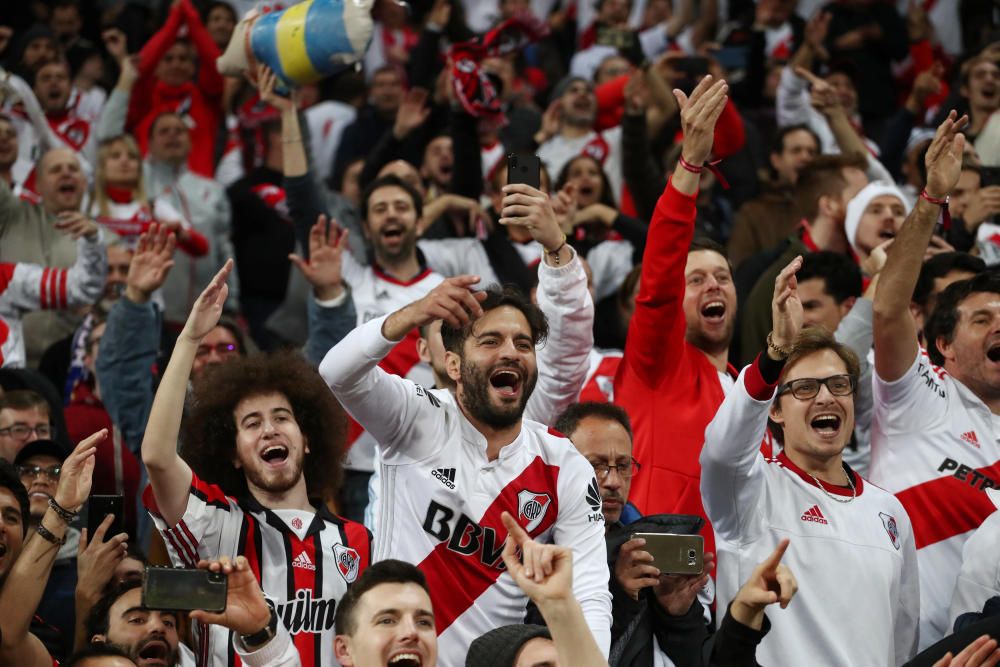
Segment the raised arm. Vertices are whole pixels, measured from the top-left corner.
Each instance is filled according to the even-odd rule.
[[[103,108],[95,130],[98,142],[122,135],[125,131],[129,103],[133,89],[138,79],[137,58],[127,54],[127,41],[124,32],[116,27],[103,31],[102,36],[106,49],[119,66],[120,73],[116,84]]]
[[[587,287],[586,273],[576,253],[566,242],[566,237],[560,228],[548,196],[524,183],[504,186],[500,225],[525,227],[544,248],[542,263],[539,267],[538,306],[547,317],[550,327],[548,339],[538,351],[538,384],[527,405],[528,418],[551,425],[557,416],[577,398],[587,376],[589,353],[593,346],[594,305]]]
[[[942,201],[949,196],[957,183],[960,174],[964,141],[961,131],[968,123],[968,116],[959,117],[953,110],[939,127],[926,155],[927,185],[904,223],[890,248],[885,266],[881,272],[873,306],[873,328],[875,352],[875,370],[881,380],[891,382],[902,377],[914,362],[919,351],[916,325],[909,311],[909,305],[922,263],[924,254],[933,233],[934,226],[942,212],[941,206],[927,198]]]
[[[180,4],[185,23],[188,29],[188,36],[195,48],[199,60],[198,75],[198,86],[201,91],[209,96],[220,99],[224,89],[224,80],[215,64],[217,59],[222,55],[205,27],[197,10],[190,0],[182,0]]]
[[[50,506],[38,524],[37,534],[26,540],[22,551],[8,572],[0,594],[0,664],[24,667],[51,667],[54,663],[40,640],[29,632],[31,621],[44,592],[53,565],[68,530],[68,522]],[[97,445],[107,438],[108,430],[102,429],[79,443],[63,463],[59,483],[52,501],[70,515],[78,512],[90,492]],[[20,530],[21,526],[8,526],[8,530]],[[23,516],[20,520],[26,523],[29,517]]]
[[[573,553],[569,548],[560,545],[536,543],[508,512],[502,512],[502,520],[508,531],[502,557],[508,572],[520,588],[538,607],[552,636],[560,664],[578,667],[606,667],[608,663],[588,625],[582,609],[573,592]]]
[[[728,540],[752,538],[755,532],[753,516],[761,512],[759,500],[764,488],[762,464],[759,448],[766,431],[769,412],[786,355],[779,354],[777,350],[790,349],[802,327],[803,312],[795,274],[801,266],[801,257],[797,257],[783,269],[776,280],[772,306],[773,327],[768,347],[740,375],[734,388],[729,392],[705,432],[705,443],[700,456],[702,469],[701,484],[702,499],[708,516],[719,538]]]
[[[347,246],[349,231],[340,229],[334,221],[328,226],[326,216],[321,215],[310,231],[308,260],[293,254],[289,257],[313,288],[312,296],[307,301],[309,330],[305,353],[310,362],[318,366],[327,352],[341,341],[356,326],[357,318],[352,298],[342,279],[342,259]]]
[[[684,274],[688,247],[693,237],[696,212],[695,201],[699,185],[699,176],[688,169],[679,161],[671,179],[658,202],[649,229],[638,294],[623,363],[645,378],[646,384],[653,385],[666,374],[676,356],[676,348],[680,346],[686,330],[682,304],[685,287]],[[689,97],[679,90],[673,90],[681,111],[681,121],[684,134],[682,160],[695,170],[708,159],[711,152],[715,125],[726,103],[728,86],[725,81],[705,76]]]
[[[193,472],[178,453],[177,447],[188,381],[198,347],[201,341],[218,324],[228,292],[226,281],[233,266],[233,260],[229,260],[216,275],[196,301],[184,328],[178,338],[154,400],[142,444],[142,458],[147,470],[159,513],[168,526],[175,526],[183,515],[187,504]]]
[[[445,280],[424,297],[385,317],[372,320],[354,330],[326,355],[319,367],[319,372],[348,413],[376,438],[383,447],[391,447],[399,443],[416,418],[417,411],[437,403],[436,399],[422,398],[418,401],[410,400],[415,395],[422,397],[427,394],[411,382],[390,374],[378,367],[378,363],[411,331],[442,318],[454,327],[461,327],[471,319],[482,315],[480,301],[486,297],[485,292],[473,293],[470,287],[479,281],[478,276],[459,276]],[[422,441],[428,438],[426,433],[414,440]]]
[[[115,426],[132,452],[140,456],[140,447],[154,397],[154,374],[151,370],[159,353],[161,332],[161,314],[151,300],[153,295],[164,283],[174,263],[172,259],[176,244],[175,236],[155,223],[140,236],[129,267],[125,292],[109,313],[96,364],[104,404]]]

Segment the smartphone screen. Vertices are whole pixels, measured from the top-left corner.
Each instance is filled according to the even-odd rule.
[[[507,176],[507,180],[508,184],[522,183],[540,190],[541,159],[534,155],[516,154],[512,153],[507,156],[508,163]]]
[[[142,605],[149,609],[173,611],[187,611],[199,609],[214,612],[221,612],[226,608],[227,579],[224,574],[198,569],[155,567],[147,566],[144,571],[142,585]]]
[[[687,575],[700,575],[704,569],[704,541],[702,536],[653,533],[633,533],[632,538],[643,538],[646,542],[644,549],[653,556],[655,565],[662,574]]]
[[[106,542],[116,535],[125,532],[124,499],[122,495],[94,495],[89,498],[87,518],[88,522],[88,539],[93,539],[96,530],[109,514],[115,517],[111,525],[105,533],[103,541]]]

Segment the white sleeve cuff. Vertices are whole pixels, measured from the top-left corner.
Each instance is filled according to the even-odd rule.
[[[340,295],[332,299],[326,300],[320,300],[314,296],[313,299],[317,305],[323,308],[333,308],[338,307],[344,304],[349,296],[349,288],[345,285],[343,290]]]
[[[254,651],[249,651],[243,644],[238,633],[233,633],[233,647],[245,665],[249,667],[293,667],[300,666],[301,662],[292,642],[289,633],[279,621],[277,634],[262,647]]]

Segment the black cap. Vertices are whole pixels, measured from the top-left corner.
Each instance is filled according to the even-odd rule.
[[[484,634],[473,641],[468,650],[465,667],[513,667],[518,654],[524,644],[533,639],[539,637],[551,639],[550,633],[547,627],[540,625],[525,624],[502,626]]]
[[[67,456],[67,453],[62,446],[52,440],[40,439],[28,443],[19,451],[15,458],[14,463],[16,465],[23,463],[26,459],[40,455],[51,456],[63,462]]]

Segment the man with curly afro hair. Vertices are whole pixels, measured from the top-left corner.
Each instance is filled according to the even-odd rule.
[[[177,450],[187,385],[199,345],[217,325],[228,291],[226,280],[233,267],[230,259],[197,300],[176,345],[156,395],[142,445],[142,455],[151,482],[143,497],[165,542],[174,566],[195,567],[199,560],[244,556],[272,606],[271,631],[280,623],[290,633],[304,665],[333,665],[334,612],[342,596],[371,560],[371,534],[362,526],[332,514],[319,498],[334,494],[339,483],[345,430],[345,415],[316,371],[296,352],[250,356],[207,368],[195,378],[182,451]],[[272,634],[265,632],[244,636],[214,624],[196,635],[211,664],[233,664],[234,646],[251,652],[267,643]]]

